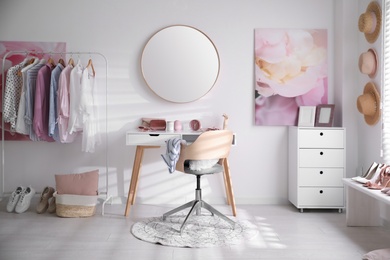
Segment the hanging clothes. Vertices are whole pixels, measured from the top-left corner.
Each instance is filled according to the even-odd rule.
[[[61,63],[58,63],[54,69],[52,70],[51,75],[49,94],[49,110],[48,131],[48,135],[54,139],[55,141],[60,142],[59,135],[57,120],[58,116],[57,107],[57,96],[59,77],[64,67]]]
[[[30,140],[35,141],[39,141],[39,139],[36,134],[33,128],[34,112],[34,107],[36,87],[36,84],[38,72],[46,63],[46,59],[41,59],[40,62],[33,67],[28,70],[27,75],[27,84],[26,99],[25,118],[25,122],[27,126],[29,134]]]
[[[58,123],[59,137],[61,143],[72,143],[75,139],[77,135],[77,132],[70,134],[68,130],[70,111],[70,75],[73,68],[73,65],[70,63],[63,69],[60,75],[58,85],[57,103]]]
[[[47,63],[45,59],[30,58],[8,69],[4,98],[4,119],[15,134],[21,134],[33,141],[42,141],[66,143],[72,143],[79,134],[82,138],[82,152],[94,153],[97,145],[101,144],[101,138],[99,130],[99,123],[98,104],[95,92],[96,90],[95,70],[91,58],[85,68],[79,59],[75,67],[71,62],[65,66],[62,62],[55,65],[51,57]]]
[[[81,86],[81,94],[80,105],[82,116],[83,122],[82,145],[82,151],[91,153],[95,152],[95,146],[100,144],[101,140],[99,130],[99,119],[97,107],[98,107],[97,100],[95,97],[95,83],[96,85],[95,76],[95,72],[92,64],[91,70],[91,74],[87,67],[82,73]]]
[[[22,86],[20,98],[18,108],[15,131],[20,134],[27,135],[29,134],[29,131],[25,122],[25,115],[26,101],[27,81],[27,74],[28,70],[35,66],[37,64],[38,64],[39,60],[38,58],[34,58],[33,62],[25,67],[21,70],[22,76],[23,85]]]
[[[9,69],[6,76],[6,82],[4,94],[3,115],[3,119],[5,123],[10,123],[10,132],[15,132],[17,115],[18,106],[20,98],[23,81],[22,76],[20,72],[25,65],[28,59],[26,58],[24,61],[10,68]]]
[[[55,140],[48,135],[49,108],[49,103],[51,72],[54,67],[53,63],[47,62],[38,72],[36,82],[36,88],[34,105],[34,109],[33,128],[38,138],[43,141],[52,142]]]
[[[70,79],[70,86],[69,90],[70,94],[70,99],[69,120],[68,131],[71,135],[75,132],[81,132],[83,128],[83,121],[82,117],[80,104],[81,92],[81,78],[84,69],[79,59],[78,62],[71,72]]]

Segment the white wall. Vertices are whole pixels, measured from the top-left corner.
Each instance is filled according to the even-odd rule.
[[[287,203],[287,127],[262,127],[254,125],[253,115],[254,81],[253,64],[254,28],[328,28],[329,48],[329,76],[330,100],[336,102],[336,122],[339,126],[355,127],[356,109],[351,107],[357,95],[353,88],[357,70],[348,68],[355,65],[354,48],[350,48],[357,36],[356,5],[353,0],[338,1],[320,0],[216,0],[212,1],[204,0],[193,1],[187,0],[108,1],[76,0],[67,1],[59,6],[48,0],[28,1],[0,1],[0,41],[65,41],[69,51],[95,51],[103,53],[108,58],[108,112],[107,116],[108,142],[109,194],[123,196],[127,194],[135,149],[125,145],[125,132],[135,128],[143,117],[163,117],[170,120],[176,119],[187,121],[196,118],[200,119],[204,126],[222,126],[222,113],[229,114],[229,127],[236,132],[238,143],[231,152],[230,163],[234,191],[237,203]],[[221,69],[219,79],[211,92],[199,101],[186,104],[174,104],[159,99],[147,88],[142,78],[139,65],[140,55],[144,44],[152,34],[163,27],[174,24],[186,24],[200,29],[210,37],[218,49],[221,61]],[[106,164],[104,147],[94,155],[81,155],[77,144],[65,147],[57,144],[14,142],[6,142],[6,153],[5,192],[11,191],[18,185],[34,185],[38,191],[46,185],[54,185],[53,173],[75,171],[98,166],[103,172]],[[194,178],[179,173],[169,174],[159,155],[164,149],[148,151],[145,155],[138,193],[138,202],[153,203],[179,203],[193,198]],[[222,176],[218,175],[204,180],[205,196],[212,202],[221,202],[224,195]],[[352,144],[351,155],[347,156],[349,169],[356,169],[356,145]],[[347,130],[349,141],[356,140],[356,130]],[[29,158],[40,163],[19,165]],[[104,176],[99,185],[104,189]]]
[[[334,120],[346,128],[347,146],[347,166],[346,177],[352,177],[361,172],[362,165],[358,166],[358,150],[360,138],[358,138],[358,124],[363,125],[363,119],[356,107],[356,99],[361,93],[362,87],[358,80],[360,74],[358,66],[359,50],[359,42],[365,37],[358,31],[358,21],[360,13],[359,2],[354,0],[345,0],[343,1],[335,1],[335,26],[335,44],[334,55],[335,59],[334,68],[335,103],[341,108],[342,113],[338,113]]]

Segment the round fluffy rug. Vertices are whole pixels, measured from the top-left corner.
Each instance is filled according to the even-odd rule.
[[[235,245],[247,240],[254,238],[259,232],[257,227],[248,221],[235,220],[236,224],[234,230],[230,224],[216,216],[205,215],[197,216],[195,215],[189,218],[181,235],[180,232],[180,228],[185,218],[185,215],[175,215],[167,217],[165,221],[160,217],[149,218],[136,223],[132,226],[131,231],[134,236],[144,241],[168,246],[183,247],[209,247]]]

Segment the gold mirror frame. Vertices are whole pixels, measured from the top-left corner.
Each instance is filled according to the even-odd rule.
[[[162,29],[156,32],[147,42],[143,50],[141,60],[141,68],[144,80],[150,89],[158,96],[168,101],[176,103],[185,103],[192,102],[199,99],[208,93],[213,87],[219,75],[220,67],[220,61],[218,52],[214,44],[207,35],[195,28],[183,25],[174,25]]]

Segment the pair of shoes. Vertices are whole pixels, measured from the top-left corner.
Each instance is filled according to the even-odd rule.
[[[386,194],[389,195],[390,195],[390,183],[389,183],[386,185],[387,186],[381,189],[381,192]]]
[[[376,172],[372,179],[363,185],[363,186],[367,187],[371,189],[375,189],[379,190],[387,186],[387,184],[389,180],[389,176],[388,172],[390,171],[390,166],[388,165],[386,165],[381,168],[379,175]]]
[[[351,178],[351,179],[360,183],[365,183],[370,179],[371,179],[376,170],[379,166],[380,164],[373,162],[371,166],[368,169],[364,175],[358,176]]]
[[[46,187],[45,187],[41,194],[40,201],[36,207],[36,212],[39,214],[41,214],[45,212],[49,207],[49,199],[53,197],[54,191],[55,191],[54,188],[48,186]]]
[[[385,186],[384,184],[381,190],[381,192],[386,194],[389,195],[390,195],[390,168],[387,168],[383,173],[383,175],[381,179],[381,182],[385,184]]]
[[[387,167],[382,168],[380,175],[375,182],[376,183],[371,183],[369,186],[368,184],[369,189],[381,190],[390,186],[390,166],[385,166]]]
[[[18,203],[20,196],[22,192],[25,188],[23,186],[19,186],[12,192],[10,197],[9,198],[7,205],[7,211],[9,212],[13,212],[15,209],[17,203]]]
[[[35,192],[35,190],[31,187],[27,187],[19,186],[12,193],[7,204],[7,211],[10,212],[22,213],[26,211],[30,206],[32,197],[34,196]]]
[[[390,187],[386,187],[382,189],[382,190],[380,191],[386,195],[390,196]]]
[[[363,185],[363,186],[368,187],[372,186],[370,185],[376,182],[380,177],[382,170],[385,170],[385,168],[389,167],[388,165],[384,164],[379,164],[375,171],[373,171],[370,175],[363,179],[366,179],[366,181]]]
[[[385,166],[387,165],[381,163],[377,164],[374,162],[364,176],[365,177],[358,177],[354,179],[356,181],[365,185],[369,182],[374,182],[379,174],[380,174],[381,169]]]
[[[55,213],[56,211],[56,200],[54,196],[50,198],[48,209],[47,211],[50,213]]]

